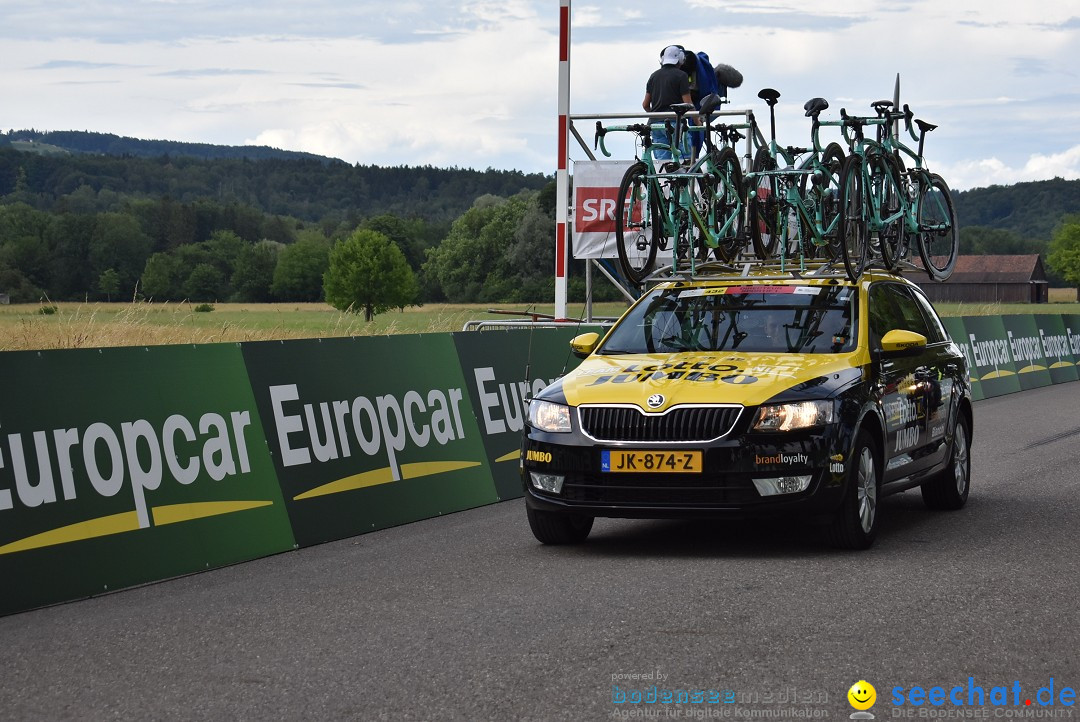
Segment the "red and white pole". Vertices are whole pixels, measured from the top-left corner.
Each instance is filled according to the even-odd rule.
[[[559,65],[558,92],[558,162],[556,174],[556,196],[558,200],[556,214],[555,283],[555,315],[557,319],[565,319],[567,308],[567,287],[568,241],[570,234],[568,214],[569,204],[568,148],[570,91],[570,0],[560,0]]]

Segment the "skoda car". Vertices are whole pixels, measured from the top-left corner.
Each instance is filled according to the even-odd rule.
[[[583,363],[531,399],[520,458],[529,525],[538,540],[550,544],[580,543],[588,536],[595,517],[647,518],[800,516],[826,525],[834,545],[855,550],[870,547],[877,533],[881,497],[918,486],[931,509],[959,509],[968,500],[973,419],[968,369],[961,349],[951,340],[934,309],[917,286],[897,275],[867,273],[856,283],[842,277],[741,276],[661,283],[640,298],[602,338],[593,333],[580,335],[570,344]]]

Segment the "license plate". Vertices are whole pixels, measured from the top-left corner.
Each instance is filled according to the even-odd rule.
[[[701,450],[687,451],[641,451],[603,450],[601,454],[601,471],[619,473],[701,473],[703,466],[703,454]]]

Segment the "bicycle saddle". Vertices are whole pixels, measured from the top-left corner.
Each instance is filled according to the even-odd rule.
[[[811,99],[804,104],[805,117],[815,117],[821,112],[829,107],[828,101],[820,97],[816,97]]]
[[[676,113],[677,116],[681,116],[690,111],[694,110],[694,105],[691,103],[675,103],[670,106],[672,111]]]
[[[711,114],[715,109],[721,105],[725,100],[718,95],[719,94],[711,93],[701,100],[701,105],[700,110],[701,114],[706,115]]]
[[[780,95],[779,91],[769,88],[765,88],[759,91],[758,96],[761,99],[765,100],[768,105],[771,106],[775,105]]]
[[[931,124],[919,119],[915,119],[914,121],[919,128],[922,133],[928,132],[938,127],[937,125]]]
[[[872,108],[880,115],[886,110],[893,106],[893,102],[890,100],[878,100],[871,104]]]

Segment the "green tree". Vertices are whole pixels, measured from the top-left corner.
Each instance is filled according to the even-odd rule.
[[[357,312],[363,309],[366,321],[370,321],[376,313],[415,304],[419,289],[417,281],[402,251],[383,234],[370,230],[358,230],[347,239],[334,246],[330,252],[328,269],[324,276],[324,291],[327,302],[339,310]]]
[[[1065,279],[1069,284],[1080,288],[1080,215],[1069,215],[1064,218],[1061,226],[1055,231],[1049,246],[1048,265]]]
[[[141,280],[141,286],[142,292],[146,297],[158,300],[175,300],[182,297],[181,280],[187,277],[181,275],[183,269],[178,258],[171,254],[162,252],[152,255],[147,261]]]
[[[517,284],[515,263],[505,255],[514,243],[514,234],[526,213],[535,200],[536,192],[524,192],[507,199],[486,195],[477,199],[473,206],[454,222],[447,237],[438,247],[431,249],[424,267],[425,277],[436,282],[448,301],[458,302],[502,301],[513,296]]]
[[[1045,252],[1047,241],[1026,240],[1019,234],[1010,230],[973,226],[960,228],[960,255],[1024,255]]]
[[[120,277],[118,273],[115,269],[109,268],[102,272],[99,277],[98,284],[98,288],[99,292],[106,296],[107,301],[111,302],[111,296],[117,294],[120,289]]]
[[[418,218],[402,218],[392,214],[386,213],[368,218],[361,222],[360,228],[375,231],[385,236],[400,248],[412,270],[417,271],[422,267],[426,249],[434,245],[438,231],[433,225]]]
[[[90,272],[97,278],[110,269],[116,274],[117,289],[112,292],[114,294],[123,289],[125,293],[133,292],[135,285],[144,269],[151,252],[152,241],[142,230],[135,218],[129,215],[120,213],[99,213],[89,245]]]
[[[286,247],[280,252],[274,272],[271,292],[276,299],[283,301],[318,301],[322,299],[323,285],[323,274],[327,271],[329,254],[329,244],[320,234],[302,233],[299,241]]]
[[[219,268],[209,263],[202,263],[195,266],[183,285],[183,293],[190,301],[215,301],[220,299],[227,290],[226,278]]]
[[[236,259],[235,268],[231,279],[237,300],[258,303],[270,301],[272,297],[271,290],[279,253],[284,246],[280,243],[264,239],[259,243],[243,248]]]

